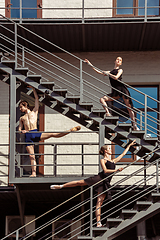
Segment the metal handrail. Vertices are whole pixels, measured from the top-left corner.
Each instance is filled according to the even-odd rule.
[[[98,11],[99,10],[118,10],[122,9],[143,10],[144,8],[144,16],[140,16],[140,18],[144,19],[144,23],[145,22],[149,19],[149,15],[147,15],[147,10],[150,9],[155,9],[160,8],[159,6],[147,6],[147,0],[145,0],[145,5],[142,7],[138,6],[126,7],[115,7],[111,6],[101,7],[102,6],[94,7],[85,7],[85,0],[80,1],[80,3],[79,7],[73,7],[69,6],[65,7],[42,7],[44,6],[36,7],[23,7],[22,4],[22,0],[20,0],[20,7],[11,7],[13,6],[7,7],[1,7],[0,9],[9,10],[19,10],[20,12],[20,17],[18,18],[20,23],[26,19],[22,18],[22,11],[25,10],[40,10],[44,12],[47,10],[50,11],[63,11],[81,11],[81,17],[79,18],[78,19],[76,15],[74,19],[75,20],[79,20],[83,23],[85,23],[85,19],[87,21],[90,19],[86,17],[85,16],[85,11],[94,10]],[[93,16],[92,21],[98,19],[99,21],[99,18],[94,17]],[[105,17],[100,17],[103,19],[113,18],[112,16],[107,18]],[[73,19],[73,17],[74,16],[66,18],[67,19]],[[58,17],[55,19],[59,19]],[[134,19],[133,17],[132,19]],[[124,17],[125,19],[125,16]]]
[[[54,210],[63,204],[71,200],[79,195],[92,188],[101,182],[110,177],[116,175],[116,173],[114,173],[109,176],[103,179],[97,183],[96,183],[90,187],[89,187],[86,189],[77,194],[64,202],[55,207],[38,217],[34,220],[33,220],[20,228],[14,232],[18,231],[24,227],[27,226],[41,217],[42,217],[50,212]],[[156,162],[158,160],[156,160],[154,161],[147,166],[144,167],[139,170],[136,171],[127,177],[128,179],[135,175],[135,172],[137,175],[137,172],[144,171],[142,170],[149,168],[147,167],[153,166]],[[113,186],[105,191],[106,192],[108,191],[119,184],[120,181],[123,182],[121,181],[126,181],[126,176],[125,178],[115,183]],[[153,151],[149,153],[144,155],[142,158],[143,158],[156,151],[157,150],[153,150]],[[125,169],[129,167],[129,166],[134,164],[134,163],[138,161],[137,159],[136,161],[132,162],[132,163],[125,167]],[[14,233],[12,233],[10,234],[2,239],[2,240],[6,238],[7,237],[8,237],[12,234]],[[144,181],[143,177],[141,180]],[[92,200],[95,198],[91,197]],[[157,170],[156,173],[157,174],[158,174]],[[26,235],[25,238],[26,239],[27,239]],[[59,216],[58,219],[60,219]],[[138,174],[137,176],[139,176]],[[149,177],[151,177],[150,175]],[[30,236],[29,234],[28,236]],[[152,187],[153,189],[153,186]],[[157,186],[156,187],[157,189]],[[35,231],[34,232],[35,234]]]
[[[151,164],[153,165],[155,162],[155,161]],[[148,153],[151,154],[153,152]],[[148,95],[144,95],[147,96],[148,98]],[[82,61],[81,58],[80,61]],[[158,149],[154,150],[157,151],[157,150]],[[144,167],[143,170],[145,169]],[[144,180],[143,178],[142,181]],[[90,187],[89,189],[91,189]],[[157,102],[158,102],[158,101],[157,100]],[[145,156],[146,156],[146,155],[145,154]],[[139,162],[139,159],[138,160]],[[158,173],[158,172],[157,171],[157,173]],[[113,173],[113,175],[114,175],[114,174]],[[139,176],[139,175],[138,174],[138,176]],[[104,180],[104,179],[103,178],[103,180]],[[126,180],[126,179],[125,178],[125,180]],[[93,198],[92,197],[92,199],[93,199]],[[17,231],[17,230],[16,229],[16,231]]]

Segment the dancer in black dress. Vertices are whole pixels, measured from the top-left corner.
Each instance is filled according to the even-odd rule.
[[[114,101],[109,97],[111,97],[114,99],[118,99],[122,97],[129,113],[129,115],[132,121],[134,131],[135,130],[139,130],[136,123],[134,113],[132,109],[129,108],[133,108],[133,104],[131,99],[130,97],[130,93],[126,86],[121,82],[117,81],[117,79],[121,81],[122,80],[122,76],[123,70],[119,68],[122,64],[122,59],[121,57],[117,57],[115,61],[115,65],[113,70],[111,71],[100,71],[95,68],[94,67],[86,58],[85,61],[85,62],[89,64],[96,72],[100,74],[109,76],[111,86],[113,87],[112,90],[112,92],[106,96],[102,97],[100,100],[100,101],[103,105],[103,107],[106,111],[106,116],[111,116],[110,111],[109,113],[108,107],[106,102],[109,101]],[[116,89],[120,91],[118,91],[114,90]],[[115,89],[113,89],[114,87]]]
[[[135,144],[135,140],[129,144],[123,152],[123,153],[116,158],[112,160],[110,158],[111,154],[112,154],[110,145],[106,145],[102,146],[99,152],[99,154],[103,156],[104,158],[100,160],[100,161],[103,171],[99,173],[99,174],[92,177],[90,177],[86,179],[69,182],[61,185],[51,185],[50,188],[53,189],[58,189],[70,187],[82,186],[86,186],[86,185],[90,186],[95,184],[94,189],[97,193],[99,196],[97,197],[97,201],[95,215],[96,215],[97,227],[101,227],[102,226],[101,221],[101,207],[106,196],[107,194],[107,198],[109,201],[112,197],[111,196],[111,192],[108,189],[111,187],[110,182],[112,178],[111,174],[118,171],[122,171],[124,169],[122,168],[115,169],[115,164],[122,159],[123,156],[128,152],[129,148]],[[102,193],[106,190],[108,190],[106,193]],[[110,177],[106,179],[105,180],[106,177]],[[104,181],[100,180],[104,179]],[[97,182],[102,181],[99,183]]]

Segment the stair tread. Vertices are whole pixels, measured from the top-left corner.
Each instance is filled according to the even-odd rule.
[[[123,209],[122,208],[122,213],[137,213],[139,211],[135,210]]]
[[[80,98],[80,96],[78,95],[67,95],[66,99],[67,97],[67,99],[70,98]]]
[[[6,63],[4,62],[9,63],[15,63],[15,60],[2,60],[2,63]]]
[[[149,205],[154,204],[150,201],[137,201],[136,204],[139,205]]]
[[[67,89],[63,89],[59,88],[60,89],[56,88],[55,87],[54,91],[67,91]]]
[[[23,67],[21,68],[15,68],[15,71],[19,70],[17,71],[22,70],[26,70],[26,71],[30,69]]]
[[[154,197],[158,197],[156,196],[160,197],[160,193],[152,193],[150,194]]]
[[[42,85],[49,84],[53,84],[55,83],[50,81],[46,82],[42,81],[41,82]],[[40,74],[39,76],[41,76]]]
[[[33,74],[28,74],[27,77],[29,78],[33,77],[37,77],[41,78],[43,76],[39,75],[33,75],[35,74],[31,75]]]
[[[124,220],[121,218],[107,218],[107,222],[120,222]]]

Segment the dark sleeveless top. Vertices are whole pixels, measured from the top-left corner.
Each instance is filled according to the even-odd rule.
[[[89,186],[94,185],[96,183],[99,183],[95,185],[94,188],[94,190],[99,193],[103,192],[109,188],[111,187],[110,182],[112,178],[112,176],[108,178],[103,181],[101,180],[113,174],[114,173],[104,173],[104,171],[100,172],[99,173],[99,174],[92,177],[86,178],[88,179],[84,179],[85,183]],[[110,161],[106,161],[106,163],[105,164],[107,169],[111,169],[114,170],[115,168],[115,163]],[[109,189],[107,192],[104,192],[107,194],[107,198],[109,199],[113,198],[111,196],[111,193]],[[101,182],[100,183],[97,182],[99,182],[100,180]]]
[[[131,104],[131,107],[133,107],[133,103],[131,98],[130,97],[130,93],[126,86],[122,83],[124,82],[120,82],[110,77],[109,76],[111,86],[113,87],[112,90],[113,91],[109,94],[108,95],[112,97],[116,97],[117,96],[122,97],[122,96],[127,99],[129,99],[129,103]],[[109,72],[113,75],[117,75],[118,74],[118,70],[120,69],[113,69],[113,70]],[[118,79],[121,81],[122,79],[122,73]],[[119,90],[120,91],[116,91],[116,89]],[[113,89],[114,87],[115,89]]]

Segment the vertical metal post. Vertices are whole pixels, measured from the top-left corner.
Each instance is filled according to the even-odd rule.
[[[14,23],[15,33],[15,68],[17,68],[17,25],[18,24]]]
[[[22,24],[22,0],[20,0],[20,24]]]
[[[56,178],[57,168],[57,144],[55,144],[54,147],[54,172],[53,174]]]
[[[145,17],[144,22],[147,22],[147,0],[145,0]]]
[[[84,23],[84,0],[82,0],[82,23]]]
[[[19,232],[20,231],[16,230],[16,240],[19,240]]]
[[[159,174],[158,176],[159,170],[159,166],[158,168],[159,162],[159,158],[156,162],[156,183],[157,189],[157,193],[159,193]]]
[[[11,71],[10,78],[10,154],[9,171],[9,180],[11,184],[12,182],[12,181],[15,177],[15,141],[16,135],[15,131],[16,127],[16,78],[13,74],[12,76],[12,72]]]
[[[144,185],[146,188],[146,159],[144,159]]]
[[[105,126],[100,123],[99,126],[99,150],[101,147],[102,146],[104,145],[105,133]],[[103,170],[102,169],[101,165],[99,164],[99,171]],[[101,157],[99,154],[99,162],[100,162]]]
[[[147,95],[145,93],[145,138],[147,134]]]
[[[80,102],[83,102],[83,84],[82,71],[82,60],[80,60]]]
[[[25,55],[25,49],[23,45],[22,50],[22,67],[25,67],[25,59],[24,61]]]
[[[142,130],[142,111],[140,111],[140,130]]]
[[[93,188],[91,185],[90,190],[90,237],[93,237],[93,232],[92,228],[93,216],[92,212],[93,206]]]
[[[81,151],[82,149],[82,176],[84,176],[84,154],[83,156],[84,150],[84,145],[82,143],[81,147],[82,145]]]

